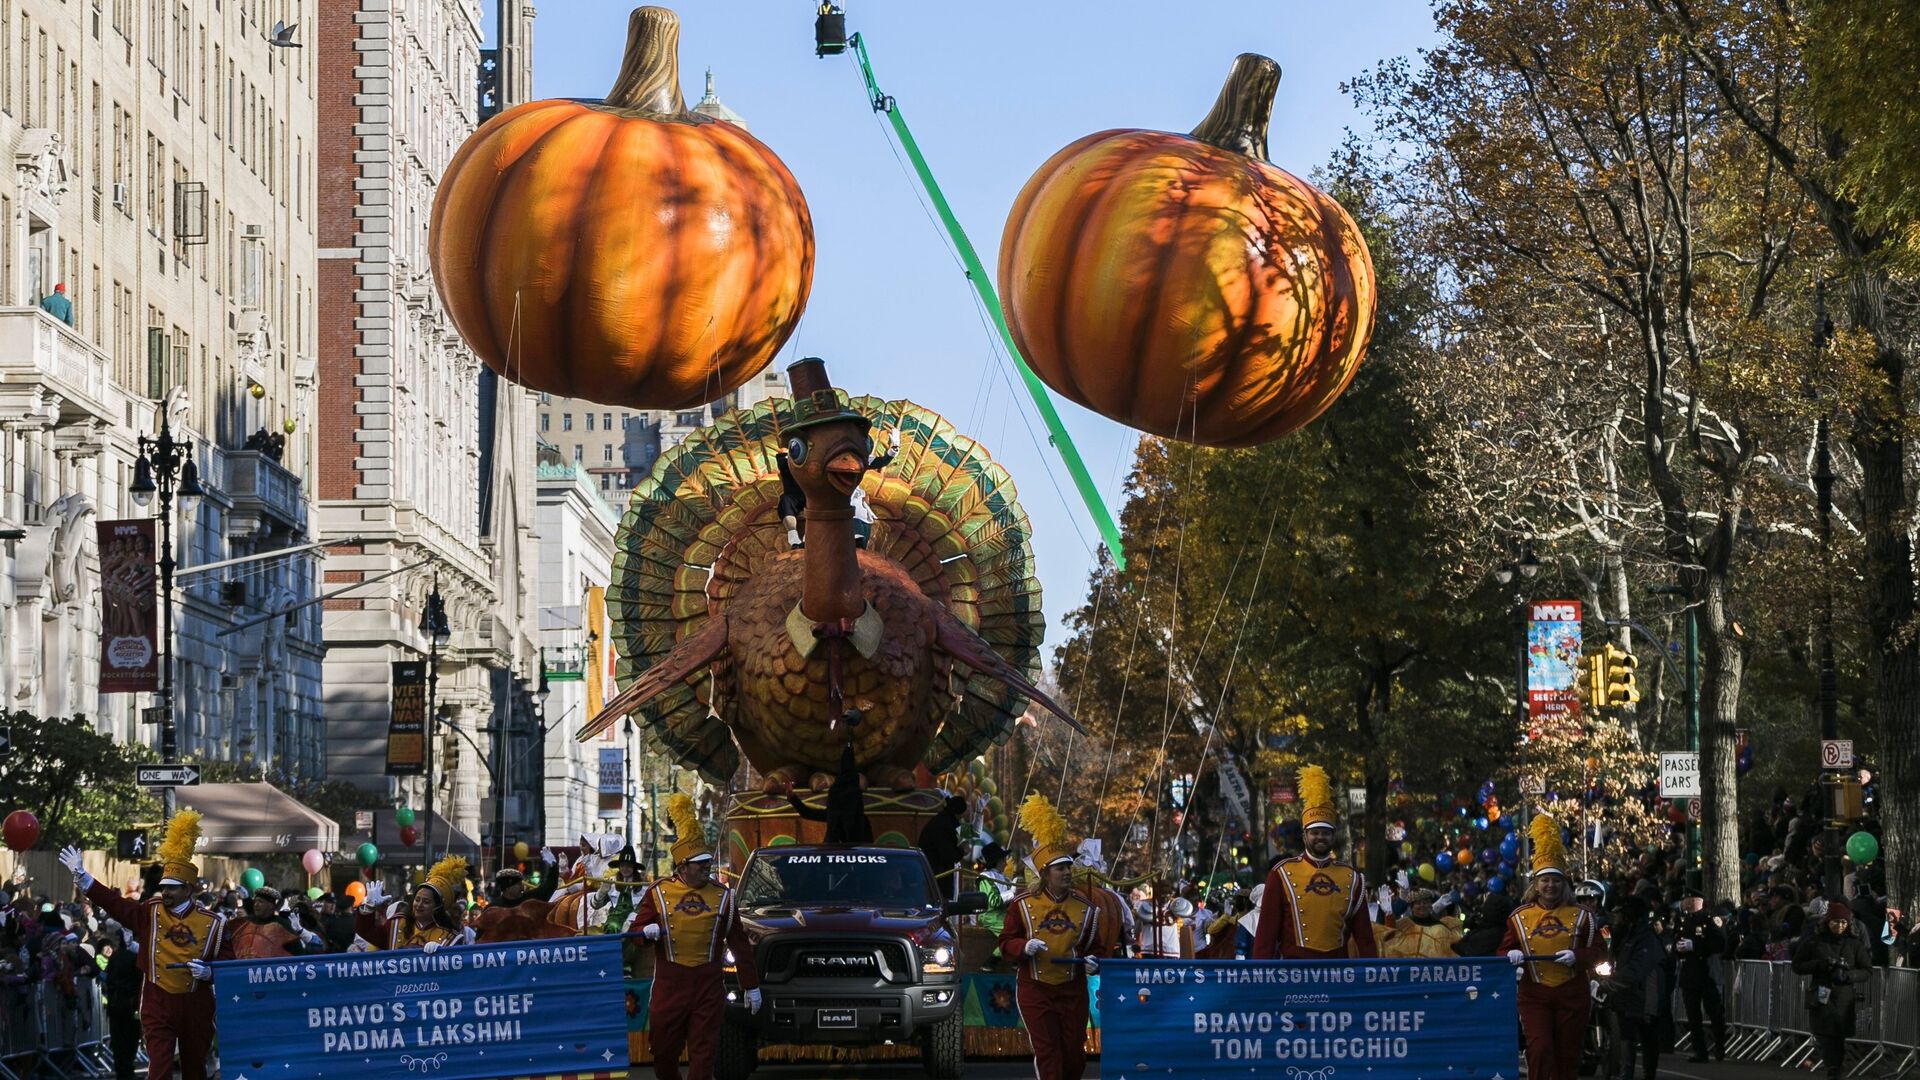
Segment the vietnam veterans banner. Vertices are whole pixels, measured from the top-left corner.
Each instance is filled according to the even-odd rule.
[[[344,1076],[381,1077],[425,1073],[439,1080],[473,1080],[627,1068],[627,1021],[622,991],[621,938],[611,934],[444,949],[430,955],[419,949],[215,963],[216,1024],[224,1076],[302,1080]]]
[[[1450,1079],[1513,1077],[1518,1061],[1514,974],[1504,959],[1235,962],[1102,961],[1098,1002],[1103,1015],[1102,1075],[1112,1077],[1164,1077],[1270,1076],[1303,1080],[1364,1076],[1367,1080],[1410,1080],[1444,1075]]]
[[[427,739],[426,662],[416,660],[392,662],[392,691],[385,771],[387,775],[418,775],[426,769]]]
[[[158,691],[159,683],[155,535],[154,518],[97,521],[97,548],[100,562],[102,608],[100,670],[98,690],[101,694]]]

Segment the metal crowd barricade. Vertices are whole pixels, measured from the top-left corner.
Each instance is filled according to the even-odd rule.
[[[1878,1022],[1878,1043],[1875,1054],[1862,1065],[1892,1063],[1885,1076],[1896,1078],[1904,1076],[1920,1062],[1920,968],[1883,968],[1876,971],[1882,982]]]
[[[0,987],[0,1019],[5,1020],[0,1032],[0,1080],[27,1080],[38,1077],[71,1078],[105,1077],[113,1075],[106,1043],[106,1016],[95,978],[81,978],[75,980],[75,993],[70,997],[43,982]]]
[[[1776,1029],[1774,1013],[1775,987],[1773,965],[1765,961],[1737,960],[1728,964],[1731,973],[1726,1004],[1731,1032],[1727,1055],[1737,1060],[1759,1060],[1773,1052],[1782,1040]]]

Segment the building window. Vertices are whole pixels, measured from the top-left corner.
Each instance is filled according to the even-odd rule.
[[[578,463],[583,461],[583,446],[580,444],[575,444],[573,448],[573,458],[574,462]]]
[[[631,428],[633,423],[632,413],[624,412],[621,415],[621,425],[623,431]]]
[[[603,446],[603,463],[611,463],[613,460],[613,448],[611,444]]]
[[[602,492],[610,490],[610,484],[612,477],[607,474],[602,474],[600,480],[600,484]]]
[[[602,425],[604,429],[609,431],[613,430],[613,421],[611,412],[605,412],[602,417]]]
[[[550,414],[545,413],[541,413],[539,418],[540,430],[543,433],[548,432],[550,427]]]
[[[695,428],[702,426],[704,419],[704,414],[699,411],[678,412],[677,419],[677,426]]]
[[[562,431],[569,431],[573,430],[573,417],[571,413],[564,413],[562,417]]]
[[[595,430],[595,415],[589,411],[584,417],[586,430],[591,431]]]

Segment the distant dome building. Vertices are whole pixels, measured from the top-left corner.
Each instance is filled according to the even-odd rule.
[[[726,122],[750,131],[743,117],[732,110],[717,98],[714,87],[713,72],[709,69],[705,73],[706,79],[704,96],[691,108],[692,112]]]

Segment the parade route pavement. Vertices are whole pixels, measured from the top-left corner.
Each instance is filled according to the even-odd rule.
[[[1811,1072],[1743,1062],[1692,1062],[1681,1055],[1661,1057],[1658,1080],[1785,1080],[1792,1077],[1824,1076],[1824,1072]],[[906,1080],[925,1076],[917,1061],[879,1065],[832,1065],[821,1063],[785,1065],[764,1065],[754,1071],[755,1080],[811,1080],[815,1078],[859,1078],[863,1080]],[[967,1080],[1030,1080],[1034,1075],[1031,1062],[1009,1059],[969,1060],[965,1074]],[[1098,1060],[1090,1062],[1086,1076],[1090,1080],[1105,1076]],[[650,1075],[639,1070],[637,1076]]]

